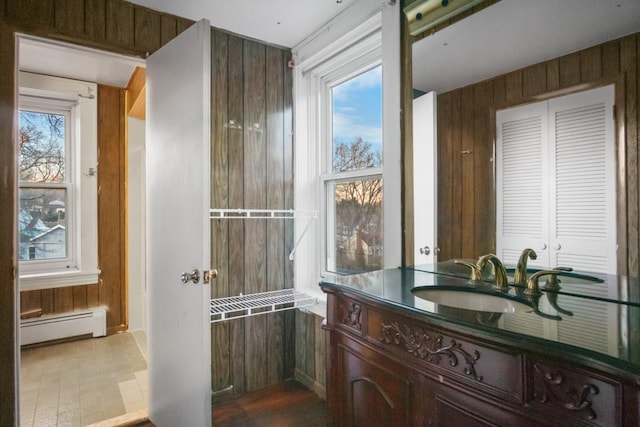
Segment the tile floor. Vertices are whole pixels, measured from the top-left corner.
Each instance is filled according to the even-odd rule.
[[[21,354],[20,387],[20,414],[21,426],[32,427],[49,426],[85,426],[119,416],[128,413],[146,409],[148,389],[147,385],[146,338],[143,332],[135,331],[103,337],[22,350]]]

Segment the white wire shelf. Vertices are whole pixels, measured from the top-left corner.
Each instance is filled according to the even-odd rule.
[[[317,298],[298,292],[293,289],[280,290],[229,297],[212,299],[210,305],[211,323],[282,311],[314,305],[318,303]]]
[[[258,209],[210,209],[210,219],[308,219],[307,223],[294,245],[289,255],[289,260],[293,261],[295,252],[302,239],[310,227],[314,219],[319,217],[318,211],[286,210]]]
[[[262,209],[210,209],[210,218],[213,219],[294,219],[298,218],[313,219],[318,217],[318,211],[284,210]]]

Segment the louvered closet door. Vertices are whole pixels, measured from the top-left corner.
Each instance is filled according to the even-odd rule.
[[[530,265],[549,265],[544,257],[549,231],[548,217],[549,201],[547,180],[549,175],[548,162],[543,160],[548,157],[548,112],[546,103],[536,103],[497,112],[496,183],[497,255],[507,263],[515,263],[522,249],[527,247],[534,248],[540,255],[536,261],[531,261]]]
[[[548,267],[567,266],[586,271],[611,273],[616,271],[615,210],[615,150],[613,126],[613,85],[497,112],[496,170],[497,174],[497,253],[507,262],[515,262],[521,250],[528,246],[536,250],[539,258],[529,264]]]
[[[616,271],[615,156],[613,121],[613,85],[549,100],[549,132],[551,168],[556,171],[551,176],[551,214],[549,250],[551,265],[571,266],[575,269],[597,272],[612,273]]]

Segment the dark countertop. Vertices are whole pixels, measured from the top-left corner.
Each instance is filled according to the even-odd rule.
[[[640,304],[638,280],[617,276],[590,275],[578,273],[561,276],[561,289],[555,292],[544,291],[538,299],[527,299],[520,288],[512,286],[506,294],[491,289],[470,286],[465,268],[445,263],[441,264],[383,270],[347,276],[331,275],[322,278],[320,285],[325,292],[333,290],[351,292],[384,304],[390,304],[414,316],[421,317],[430,322],[499,341],[514,343],[539,351],[543,348],[566,358],[576,358],[628,372],[638,378],[640,374]],[[413,292],[428,288],[462,292],[469,298],[481,298],[478,294],[488,295],[516,302],[516,306],[525,307],[525,311],[512,313],[504,312],[500,313],[458,308],[433,302],[416,296]],[[591,280],[592,276],[597,276],[598,281]]]

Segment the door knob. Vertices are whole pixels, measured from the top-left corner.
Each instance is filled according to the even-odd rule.
[[[181,282],[185,284],[191,281],[195,284],[199,283],[200,278],[200,274],[198,270],[199,269],[194,269],[191,273],[185,272],[184,271],[181,275]]]
[[[559,243],[555,243],[553,246],[554,250],[560,250],[561,248],[561,244]]]

